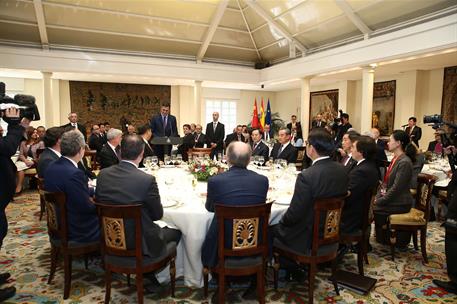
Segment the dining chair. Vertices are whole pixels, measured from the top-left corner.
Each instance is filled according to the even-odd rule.
[[[260,203],[260,204],[245,206],[228,206],[217,204],[215,206],[215,215],[217,220],[218,234],[218,260],[216,266],[211,268],[204,267],[203,271],[204,283],[204,293],[205,299],[208,295],[208,275],[210,271],[218,274],[218,297],[219,303],[224,303],[225,293],[225,284],[227,276],[246,276],[256,274],[257,284],[258,299],[261,304],[265,302],[265,274],[268,255],[268,241],[267,232],[272,203]],[[226,248],[225,230],[230,229],[229,223],[232,223],[231,237],[229,241],[231,244],[230,248]]]
[[[415,196],[415,206],[408,213],[400,214],[393,214],[388,217],[388,226],[390,230],[390,242],[392,261],[395,257],[395,253],[396,235],[397,231],[412,231],[414,249],[418,250],[417,232],[420,231],[421,243],[421,250],[424,262],[428,264],[428,259],[426,249],[426,241],[427,227],[430,215],[432,193],[434,184],[436,180],[435,176],[428,174],[420,173],[418,176],[417,192]]]
[[[317,265],[323,263],[328,262],[332,262],[332,274],[331,278],[336,292],[339,296],[339,292],[336,277],[336,262],[337,254],[340,238],[340,222],[342,209],[344,202],[345,197],[338,197],[321,199],[317,199],[314,204],[314,211],[312,237],[312,248],[303,252],[298,252],[291,249],[277,239],[274,239],[273,246],[274,268],[274,288],[277,289],[278,283],[278,274],[280,267],[280,256],[285,257],[299,264],[305,264],[309,265],[308,277],[309,275],[308,285],[309,289],[308,302],[313,303],[314,286],[317,269]],[[319,228],[322,226],[324,227],[323,231]],[[321,219],[325,220],[321,223]]]
[[[44,194],[45,194],[44,185],[44,178],[39,178],[38,176],[37,181],[37,186],[40,197],[40,215],[39,220],[41,221],[46,208],[45,208],[46,206]]]
[[[105,303],[109,303],[111,290],[112,273],[126,273],[130,284],[130,274],[136,274],[137,303],[143,304],[144,299],[143,274],[153,272],[162,269],[170,264],[171,294],[174,298],[175,292],[175,278],[176,270],[175,266],[176,252],[176,242],[167,243],[166,251],[162,256],[153,258],[143,255],[142,248],[142,243],[141,204],[129,205],[116,205],[105,202],[96,202],[97,213],[99,217],[101,232],[101,248],[105,269],[106,290],[105,297]],[[129,235],[126,230],[127,223],[133,223],[134,235]],[[134,238],[134,248],[128,248],[127,242],[128,238]]]
[[[64,299],[68,299],[71,287],[72,259],[75,256],[85,256],[85,268],[88,269],[87,255],[90,253],[95,253],[99,252],[99,242],[83,243],[76,242],[69,240],[66,202],[66,198],[64,192],[45,192],[44,195],[46,209],[48,232],[51,245],[51,265],[50,274],[48,280],[48,284],[51,284],[55,273],[59,254],[63,254],[64,264]]]

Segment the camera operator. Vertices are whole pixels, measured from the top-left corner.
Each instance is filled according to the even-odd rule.
[[[335,132],[335,143],[337,147],[341,147],[342,139],[343,137],[352,126],[349,122],[349,114],[341,112],[343,111],[339,109],[340,117],[341,118],[334,120],[339,123],[338,124],[334,124],[333,128]]]
[[[0,249],[7,233],[8,225],[5,210],[12,198],[13,198],[16,186],[16,168],[11,158],[16,152],[21,141],[26,127],[28,127],[30,122],[27,118],[23,118],[21,123],[19,110],[14,108],[5,109],[2,119],[8,124],[7,135],[4,137],[0,138]],[[1,302],[15,295],[15,287],[7,287],[9,288],[0,289],[0,302]],[[0,284],[4,284],[11,275],[8,273],[2,273],[0,276]]]

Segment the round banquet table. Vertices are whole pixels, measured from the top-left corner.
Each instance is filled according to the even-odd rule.
[[[177,277],[184,276],[184,285],[193,286],[199,287],[203,286],[203,280],[201,256],[201,248],[213,217],[214,213],[208,212],[205,207],[207,187],[207,182],[198,182],[196,186],[192,185],[193,176],[184,168],[170,167],[146,172],[155,176],[158,184],[162,204],[164,208],[164,215],[161,221],[155,221],[160,226],[166,226],[178,229],[182,232],[182,237],[177,247],[176,270]],[[260,170],[250,165],[249,169],[269,177],[270,189],[267,196],[267,201],[273,201],[270,218],[270,225],[277,224],[288,207],[292,197],[297,173],[288,169]],[[168,267],[158,274],[159,282],[169,281],[169,272]]]

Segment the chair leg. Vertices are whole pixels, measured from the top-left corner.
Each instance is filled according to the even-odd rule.
[[[265,302],[265,280],[264,269],[263,266],[261,270],[257,272],[257,284],[258,300],[260,304],[264,304]]]
[[[275,253],[274,254],[274,262],[273,266],[274,272],[274,289],[277,290],[278,286],[278,274],[280,266],[279,261],[279,254]]]
[[[85,269],[88,270],[88,256],[86,253],[84,256],[84,261]]]
[[[390,242],[391,252],[392,261],[394,261],[395,257],[395,252],[396,236],[396,230],[391,228]]]
[[[412,234],[414,247],[417,252],[418,248],[418,240],[417,235],[418,231],[416,230],[415,232],[414,230]]]
[[[70,293],[71,285],[72,264],[72,256],[67,253],[65,253],[64,256],[64,299],[68,299]]]
[[[51,284],[54,277],[57,265],[58,254],[59,252],[59,248],[52,245],[51,246],[51,255],[50,260],[51,258],[50,272],[47,284]]]
[[[111,285],[111,281],[112,277],[111,276],[111,272],[110,270],[106,270],[105,273],[105,284],[106,288],[105,295],[105,304],[108,304],[110,301]]]
[[[137,272],[136,275],[137,296],[137,303],[142,304],[143,304],[144,298],[144,288],[143,279],[143,275],[141,272]]]
[[[359,272],[359,274],[363,276],[364,274],[364,258],[366,254],[366,242],[363,240],[358,243],[358,250],[357,257]]]
[[[131,285],[131,277],[130,273],[128,274],[127,275],[127,283],[130,288]]]
[[[426,227],[425,227],[421,229],[421,250],[424,261],[427,265],[428,262],[428,259],[426,249]]]
[[[218,286],[219,284],[218,293],[218,302],[221,303],[225,303],[225,274],[223,273],[219,273],[218,280],[219,278]]]
[[[332,273],[332,282],[335,289],[336,294],[339,295],[338,283],[336,279],[336,274],[337,262],[335,258],[332,262],[332,269],[331,267]],[[362,271],[362,276],[363,274],[363,269]],[[361,261],[362,261],[361,257],[360,260]],[[362,266],[363,268],[363,264],[362,262]],[[359,254],[358,255],[359,257]]]
[[[39,219],[41,222],[44,213],[45,211],[45,202],[43,198],[42,198],[40,194],[40,215]]]
[[[175,297],[175,283],[176,271],[175,262],[175,258],[172,258],[170,261],[170,271],[171,289],[171,293],[172,297]]]
[[[208,295],[208,279],[209,269],[205,267],[204,267],[203,271],[204,287],[204,298],[207,299]]]
[[[316,271],[316,264],[312,263],[309,266],[309,288],[308,303],[312,304],[313,303],[314,295],[314,287]]]

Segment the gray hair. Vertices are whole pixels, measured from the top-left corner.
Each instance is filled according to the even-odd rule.
[[[83,135],[80,131],[75,129],[75,130],[68,131],[63,134],[61,138],[61,155],[69,157],[73,157],[79,153],[82,148],[85,148],[85,141]]]
[[[281,127],[279,131],[284,130],[287,135],[291,135],[291,130],[285,127]]]
[[[242,142],[235,141],[228,145],[226,152],[228,163],[232,165],[237,167],[246,168],[249,164],[252,151],[251,147],[247,144]]]
[[[109,141],[117,137],[122,135],[122,131],[118,129],[112,128],[110,128],[107,134],[107,140]]]

